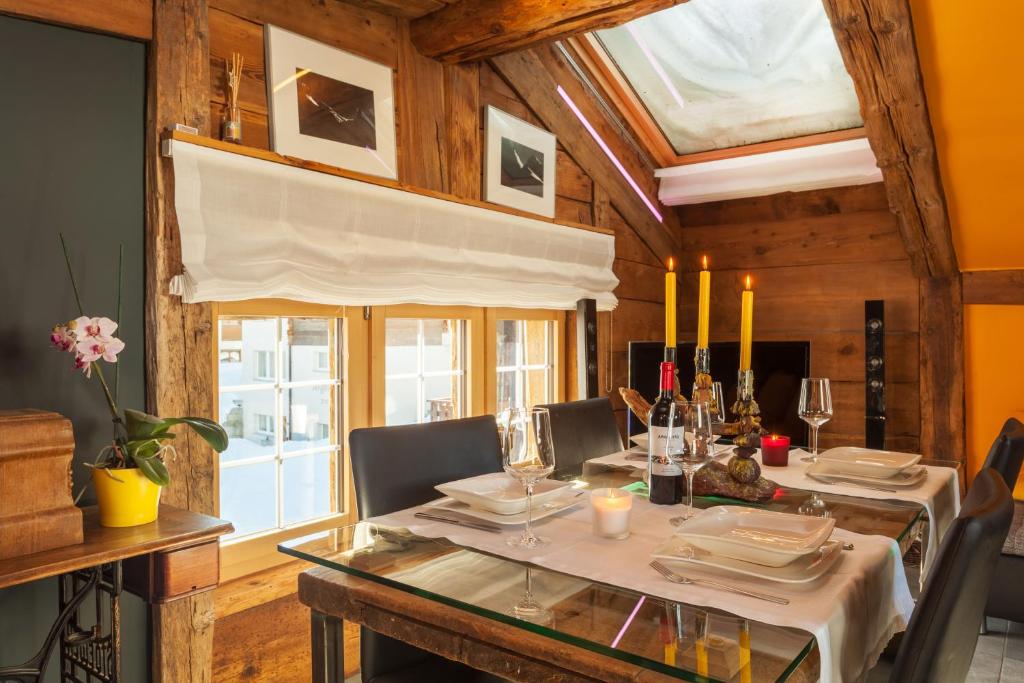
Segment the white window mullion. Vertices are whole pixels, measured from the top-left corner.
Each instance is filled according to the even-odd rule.
[[[277,318],[277,329],[275,387],[277,410],[277,427],[275,437],[275,458],[276,524],[278,528],[282,528],[284,519],[283,510],[284,503],[283,460],[283,449],[285,425],[285,414],[284,397],[282,388],[283,378],[283,327],[285,323],[284,318]]]

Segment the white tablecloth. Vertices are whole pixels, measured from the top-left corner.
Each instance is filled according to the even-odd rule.
[[[804,473],[809,464],[801,462],[801,458],[807,455],[805,451],[795,449],[789,453],[788,467],[762,467],[762,476],[785,487],[848,496],[884,500],[901,500],[919,503],[925,507],[929,521],[922,571],[928,570],[943,536],[960,509],[959,484],[956,470],[952,468],[925,466],[927,477],[920,485],[907,489],[898,489],[892,492],[871,489],[849,484],[830,484],[810,478]],[[623,451],[594,459],[589,462],[607,465],[643,469],[647,466],[645,462],[627,459],[637,452]],[[759,450],[754,457],[760,462],[761,457]]]
[[[674,531],[668,520],[679,513],[678,507],[656,506],[641,498],[635,498],[630,538],[618,542],[592,536],[588,497],[577,509],[540,521],[536,530],[552,541],[548,545],[535,549],[511,548],[505,540],[522,529],[512,526],[509,532],[497,534],[414,518],[415,508],[368,520],[386,525],[404,527],[417,534],[432,538],[445,537],[458,544],[550,569],[692,605],[714,607],[751,620],[810,631],[818,641],[821,661],[821,681],[860,681],[875,662],[893,634],[906,628],[913,606],[897,544],[890,539],[837,530],[833,537],[854,543],[855,550],[843,552],[841,559],[829,573],[811,584],[784,584],[743,577],[729,577],[731,583],[789,598],[790,604],[784,606],[701,586],[672,584],[648,567],[652,551]],[[697,576],[702,574],[687,567],[687,574]]]

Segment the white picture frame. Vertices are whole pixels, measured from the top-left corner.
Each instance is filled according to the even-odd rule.
[[[485,128],[484,200],[551,218],[554,218],[555,210],[556,135],[492,106],[487,106]]]
[[[397,179],[397,167],[394,86],[391,68],[275,26],[267,25],[265,29],[266,67],[271,146],[275,152],[363,173]]]

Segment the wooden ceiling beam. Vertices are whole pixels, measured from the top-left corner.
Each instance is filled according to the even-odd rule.
[[[660,209],[664,222],[659,222],[609,158],[604,153],[556,90],[561,85],[647,197],[657,206],[657,186],[653,174],[653,168],[635,145],[630,145],[622,135],[621,129],[613,124],[554,46],[548,45],[497,57],[489,61],[494,69],[515,89],[546,128],[555,134],[570,156],[601,186],[614,198],[612,204],[662,263],[673,255],[678,261],[681,251],[681,231],[675,211]]]
[[[915,42],[908,0],[823,0],[847,69],[853,80],[860,103],[866,133],[882,173],[891,209],[899,218],[901,235],[916,274],[921,277],[948,278],[959,272],[939,169]]]
[[[412,40],[422,55],[448,63],[475,61],[577,34],[615,26],[648,14],[679,4],[687,0],[576,0],[572,2],[561,0],[461,0],[412,21]]]

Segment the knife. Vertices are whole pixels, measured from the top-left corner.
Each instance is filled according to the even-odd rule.
[[[420,511],[414,513],[414,517],[432,521],[446,523],[476,529],[493,533],[501,533],[502,529],[500,525],[495,524],[481,520],[475,521],[446,516]]]

